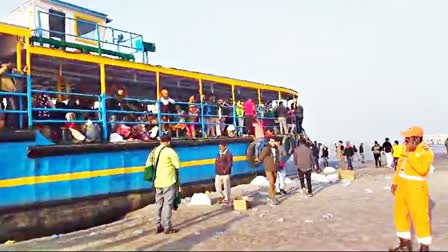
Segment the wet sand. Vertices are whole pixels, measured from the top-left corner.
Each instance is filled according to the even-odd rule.
[[[173,226],[180,229],[179,233],[170,235],[160,234],[156,235],[154,231],[153,206],[151,205],[130,214],[124,219],[117,222],[85,230],[59,236],[47,237],[22,242],[7,246],[0,246],[0,250],[167,250],[341,250],[384,250],[396,244],[392,213],[393,199],[389,189],[391,180],[392,170],[385,168],[373,168],[371,161],[364,167],[356,170],[357,178],[351,184],[341,183],[322,185],[314,184],[315,197],[307,198],[297,190],[299,186],[297,179],[287,186],[288,195],[280,198],[280,204],[272,207],[266,203],[267,189],[252,185],[241,185],[232,189],[233,195],[250,195],[252,208],[243,213],[235,212],[232,208],[220,205],[204,206],[190,206],[184,201],[179,210],[173,213]],[[429,178],[431,195],[434,204],[432,212],[433,220],[433,243],[432,250],[448,250],[448,202],[446,181],[448,180],[448,158],[438,156],[435,163],[436,171]],[[416,243],[414,250],[419,250]]]

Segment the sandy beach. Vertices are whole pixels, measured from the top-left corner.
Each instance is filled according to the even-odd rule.
[[[233,196],[248,195],[251,202],[252,208],[245,212],[236,212],[230,207],[215,204],[211,206],[190,206],[185,200],[178,211],[174,212],[173,219],[174,226],[180,229],[179,233],[171,235],[155,234],[154,229],[153,206],[151,205],[130,214],[124,219],[117,222],[73,233],[41,238],[17,243],[7,246],[0,246],[1,250],[148,250],[364,250],[377,251],[386,249],[396,244],[392,213],[393,199],[389,189],[391,180],[392,170],[385,168],[373,168],[370,161],[356,170],[357,178],[352,183],[314,184],[315,197],[309,198],[298,192],[299,185],[297,179],[292,176],[292,183],[287,186],[288,195],[280,198],[280,204],[272,207],[266,203],[267,188],[253,185],[240,185],[232,189]],[[433,221],[433,241],[432,250],[448,250],[448,197],[446,197],[446,183],[448,179],[447,158],[438,154],[435,164],[436,170],[429,178],[431,196],[433,203],[432,215]],[[414,249],[419,249],[416,243]]]

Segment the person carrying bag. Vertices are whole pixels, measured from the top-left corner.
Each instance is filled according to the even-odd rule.
[[[171,222],[172,211],[177,209],[181,201],[179,176],[177,171],[180,167],[180,162],[179,157],[173,148],[170,147],[171,143],[171,138],[167,135],[160,136],[160,145],[151,152],[147,160],[144,174],[144,178],[147,182],[152,180],[155,192],[155,211],[156,233],[166,232],[164,233],[169,234],[178,232],[178,230],[174,229]],[[154,157],[157,157],[154,164]]]

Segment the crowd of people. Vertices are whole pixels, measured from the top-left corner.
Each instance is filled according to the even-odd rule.
[[[208,96],[191,95],[187,101],[177,101],[170,97],[168,90],[163,89],[160,94],[160,98],[155,102],[145,102],[130,98],[126,88],[122,85],[111,85],[108,89],[106,105],[108,126],[106,130],[109,134],[109,141],[114,142],[147,141],[156,140],[160,132],[179,138],[204,138],[249,136],[255,134],[255,128],[254,123],[260,123],[264,129],[269,129],[272,133],[283,135],[302,132],[303,107],[294,101],[288,108],[281,100],[274,107],[274,102],[270,101],[265,104],[258,104],[251,98],[239,99],[234,102],[228,97],[217,97],[212,94]],[[97,97],[84,95],[59,95],[45,88],[39,92],[32,92],[33,126],[54,142],[65,142],[84,143],[102,141],[102,119]],[[15,72],[13,63],[1,64],[0,72],[1,82],[0,92],[5,92],[0,95],[0,128],[19,129],[19,113],[8,113],[8,110],[18,110],[19,97],[9,93],[26,92],[26,85],[16,78],[8,75]],[[22,114],[23,128],[27,128],[28,114]],[[24,111],[27,107],[26,97],[22,97]]]

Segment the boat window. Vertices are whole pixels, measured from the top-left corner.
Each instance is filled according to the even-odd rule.
[[[66,22],[65,13],[63,12],[52,9],[50,9],[49,12],[49,18],[48,16],[49,22],[50,38],[58,38],[62,40],[65,40],[65,33]]]
[[[97,40],[97,33],[96,29],[97,27],[97,23],[89,20],[83,19],[85,18],[76,17],[75,20],[76,25],[75,26],[75,30],[76,36],[80,37],[84,39],[93,40]]]
[[[166,89],[169,93],[169,96],[175,100],[181,102],[187,102],[190,96],[196,96],[196,100],[198,100],[199,92],[199,82],[197,79],[193,79],[185,77],[170,75],[164,74],[160,74],[160,90]]]
[[[117,67],[109,66],[105,66],[107,89],[106,94],[112,94],[114,89],[118,88],[119,85],[125,88],[127,93],[127,96],[131,98],[154,100],[154,102],[157,98],[156,89],[157,89],[156,80],[156,73],[126,68]]]
[[[279,95],[280,94],[276,91],[265,90],[261,90],[261,99],[264,105],[270,102],[278,99]]]
[[[227,103],[231,101],[233,96],[232,93],[232,88],[230,85],[214,82],[208,81],[204,81],[203,79],[202,84],[202,90],[203,94],[207,97],[214,96],[218,99],[222,99],[227,101]]]
[[[85,137],[85,126],[89,121],[94,125],[98,127],[98,132],[90,134],[91,141],[99,141],[101,137],[99,133],[100,118],[99,114],[100,90],[100,70],[98,65],[89,63],[72,60],[57,60],[46,56],[32,55],[33,67],[32,76],[32,121],[34,126],[41,129],[41,132],[50,139],[56,142],[82,142]]]
[[[236,86],[235,89],[235,93],[236,99],[244,100],[251,99],[256,103],[258,103],[258,89],[253,88],[249,88]]]

